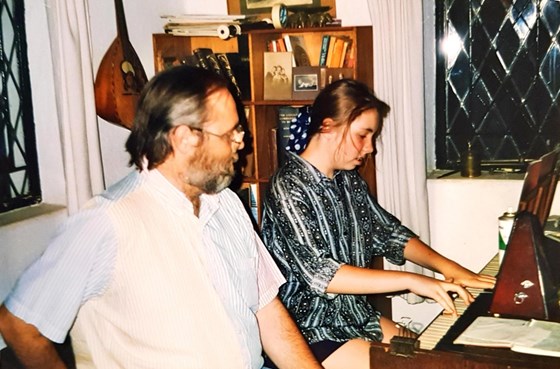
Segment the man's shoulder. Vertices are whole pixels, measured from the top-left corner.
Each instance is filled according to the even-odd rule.
[[[125,198],[139,188],[144,182],[145,176],[137,171],[133,171],[123,178],[110,186],[104,191],[94,196],[87,202],[85,204],[76,215],[86,213],[92,214],[101,211],[105,211],[112,205]]]
[[[108,188],[98,196],[110,200],[117,200],[125,196],[141,186],[141,185],[145,180],[145,174],[138,171],[134,170],[117,182],[108,187]]]

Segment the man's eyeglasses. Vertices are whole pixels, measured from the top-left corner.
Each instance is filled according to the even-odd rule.
[[[191,127],[191,129],[202,132],[233,143],[242,144],[245,132],[242,124],[237,124],[233,129],[223,134],[217,134],[204,129],[200,128]]]

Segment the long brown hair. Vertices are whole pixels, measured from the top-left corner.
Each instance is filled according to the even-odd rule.
[[[377,111],[379,118],[379,128],[377,132],[381,131],[383,119],[386,117],[390,109],[389,105],[376,97],[374,93],[368,86],[361,82],[351,79],[340,79],[326,86],[319,94],[316,98],[312,108],[310,124],[307,131],[309,139],[315,134],[319,132],[324,120],[328,118],[333,120],[337,126],[346,124],[348,126],[359,116],[366,110],[373,109]]]

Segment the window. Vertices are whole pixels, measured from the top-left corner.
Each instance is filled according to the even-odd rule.
[[[437,42],[436,91],[436,166],[440,169],[457,169],[460,164],[460,153],[466,150],[469,142],[481,155],[483,167],[523,168],[526,161],[535,159],[554,148],[560,141],[560,0],[445,0],[436,2],[436,38]]]
[[[0,76],[1,80],[0,101],[0,112],[1,116],[0,131],[0,213],[41,202],[41,194],[35,137],[27,53],[23,0],[0,0]]]

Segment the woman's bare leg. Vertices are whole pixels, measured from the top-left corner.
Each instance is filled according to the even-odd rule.
[[[399,334],[399,325],[397,324],[393,321],[392,320],[382,316],[380,319],[380,323],[383,334],[383,338],[382,342],[385,343],[389,344],[392,337]]]
[[[370,343],[361,339],[353,339],[344,344],[322,362],[322,365],[327,369],[370,369],[369,360]]]

